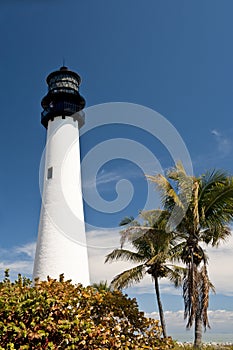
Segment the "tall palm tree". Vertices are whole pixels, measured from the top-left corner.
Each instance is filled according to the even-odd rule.
[[[164,337],[167,337],[166,327],[163,309],[160,295],[159,284],[159,279],[165,277],[169,278],[177,286],[181,284],[181,276],[180,274],[182,269],[176,266],[171,263],[172,259],[171,248],[175,245],[173,234],[173,232],[166,232],[165,228],[166,226],[168,213],[166,211],[156,210],[151,211],[146,211],[141,213],[141,217],[144,221],[142,225],[137,222],[133,221],[129,223],[130,220],[124,219],[124,223],[129,224],[125,230],[121,231],[121,248],[114,250],[106,256],[105,262],[110,262],[120,260],[126,260],[134,263],[138,263],[138,265],[119,274],[112,280],[111,285],[115,288],[121,289],[126,288],[132,284],[140,282],[147,273],[151,275],[154,283],[161,325]],[[123,247],[126,241],[130,242],[133,250],[124,249]]]
[[[208,258],[203,248],[203,244],[216,246],[230,235],[230,227],[229,225],[233,218],[233,178],[223,171],[217,171],[207,172],[203,175],[199,177],[188,176],[185,171],[181,163],[177,163],[175,167],[168,171],[166,177],[162,175],[148,176],[151,181],[155,183],[160,191],[164,209],[170,213],[167,229],[175,231],[181,242],[174,248],[177,258],[180,258],[187,267],[187,273],[183,282],[183,293],[185,308],[184,316],[188,319],[187,328],[190,328],[195,322],[195,337],[194,346],[200,349],[202,340],[202,324],[206,330],[209,325],[207,314],[209,299],[209,290],[212,286],[209,279],[207,270]]]

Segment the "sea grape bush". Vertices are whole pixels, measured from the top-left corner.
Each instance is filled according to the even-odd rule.
[[[136,300],[129,298],[118,291],[99,291],[93,287],[83,287],[79,285],[74,286],[70,281],[65,281],[62,275],[59,282],[50,278],[44,282],[36,281],[34,287],[29,279],[23,278],[19,275],[17,280],[12,284],[6,272],[6,277],[0,284],[0,349],[31,349],[85,349],[89,350],[96,349],[122,349],[126,350],[133,349],[166,349],[173,348],[173,343],[170,337],[166,339],[161,338],[161,329],[157,320],[146,318],[143,312],[139,312]]]

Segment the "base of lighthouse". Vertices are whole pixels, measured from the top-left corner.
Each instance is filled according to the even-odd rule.
[[[46,280],[48,276],[52,278],[59,279],[59,274],[64,274],[65,280],[71,279],[73,283],[81,283],[85,286],[90,284],[85,228],[83,212],[83,207],[81,186],[80,163],[79,136],[79,118],[75,118],[71,116],[65,117],[58,117],[48,121],[46,150],[44,164],[44,175],[42,201],[38,238],[33,275],[34,279]],[[82,117],[82,110],[79,116]]]

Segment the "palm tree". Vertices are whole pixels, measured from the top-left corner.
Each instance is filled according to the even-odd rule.
[[[93,283],[92,286],[99,292],[104,291],[109,292],[111,291],[111,287],[109,286],[107,281],[105,280],[106,281],[101,281],[98,283]]]
[[[202,246],[203,244],[216,246],[230,235],[230,229],[229,225],[233,218],[233,178],[223,171],[217,171],[207,172],[203,175],[199,177],[188,176],[180,162],[168,172],[166,177],[162,175],[148,176],[149,179],[156,184],[161,193],[162,202],[165,210],[170,213],[170,218],[166,229],[176,231],[180,241],[173,250],[178,258],[187,266],[187,273],[183,282],[183,293],[185,308],[184,316],[188,319],[187,328],[190,328],[195,322],[195,337],[194,346],[200,349],[202,340],[202,324],[206,330],[209,325],[207,314],[209,299],[209,290],[212,286],[209,279],[207,270],[208,258]]]
[[[166,232],[165,228],[166,226],[168,213],[166,211],[154,210],[150,211],[141,212],[141,217],[144,221],[142,225],[137,222],[124,218],[124,223],[129,224],[125,230],[121,231],[121,248],[114,250],[106,256],[105,262],[110,262],[120,260],[126,260],[134,263],[138,263],[138,265],[119,274],[112,280],[111,285],[115,288],[121,289],[126,288],[132,284],[140,282],[147,273],[151,275],[154,283],[163,336],[167,338],[165,319],[160,295],[159,284],[159,279],[165,277],[169,278],[177,286],[181,284],[181,277],[180,273],[182,269],[177,266],[171,264],[172,259],[171,248],[175,245],[173,234],[173,232]],[[123,249],[123,247],[126,241],[130,242],[133,250]]]

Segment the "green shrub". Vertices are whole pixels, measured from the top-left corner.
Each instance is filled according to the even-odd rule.
[[[136,300],[128,298],[118,291],[98,291],[92,287],[85,288],[80,285],[73,286],[70,281],[64,281],[62,277],[59,282],[51,279],[45,282],[37,282],[33,287],[30,280],[20,277],[12,284],[7,276],[0,284],[0,349],[18,349],[22,350],[47,349],[126,349],[163,349],[174,348],[171,338],[165,339],[161,338],[161,328],[156,320],[145,318],[144,313],[139,312]]]

